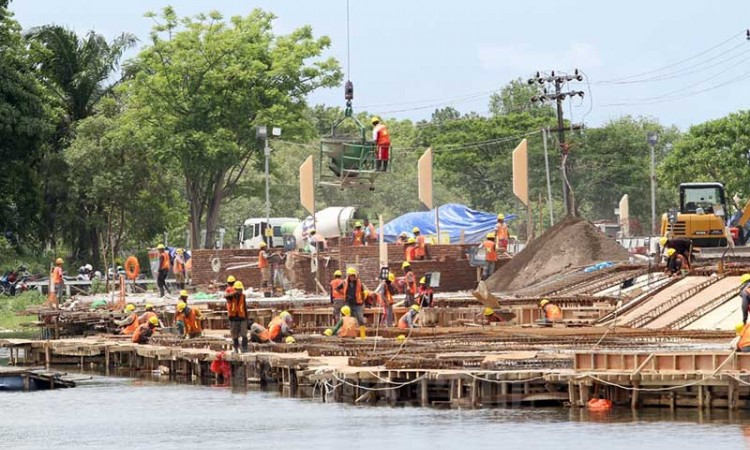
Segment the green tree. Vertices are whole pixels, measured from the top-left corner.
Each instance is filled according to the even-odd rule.
[[[307,139],[314,135],[310,122],[305,119],[307,94],[318,88],[336,86],[342,78],[338,63],[333,59],[317,59],[330,44],[328,37],[315,38],[308,25],[283,36],[272,34],[273,15],[257,9],[245,17],[233,17],[227,23],[217,11],[181,19],[169,6],[160,15],[148,14],[159,22],[153,27],[150,45],[141,51],[128,70],[134,77],[124,85],[129,102],[129,113],[140,128],[149,145],[164,163],[174,165],[182,175],[188,202],[192,243],[195,248],[210,243],[218,222],[221,203],[236,196],[247,169],[260,168],[262,161],[262,146],[255,137],[255,126],[265,124],[282,128],[286,139]],[[207,230],[206,242],[199,242],[202,228]]]
[[[509,82],[501,88],[500,92],[493,93],[490,98],[489,107],[490,113],[494,116],[525,112],[536,117],[554,117],[555,113],[554,108],[548,104],[532,101],[533,97],[541,95],[543,92],[541,88],[538,84],[533,84],[529,85],[527,81],[519,78]]]

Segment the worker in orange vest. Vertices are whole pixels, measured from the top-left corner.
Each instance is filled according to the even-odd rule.
[[[417,292],[417,287],[416,276],[412,270],[409,261],[404,261],[401,267],[405,274],[404,279],[404,292],[405,296],[404,305],[408,307],[412,306],[415,300],[415,296]]]
[[[240,338],[241,344],[242,352],[246,352],[248,347],[248,339],[247,335],[248,327],[248,320],[246,300],[244,292],[244,284],[240,281],[236,281],[233,286],[233,291],[230,295],[226,296],[228,317],[230,325],[230,332],[233,343],[234,352],[240,353]]]
[[[176,320],[178,319],[182,321],[184,325],[184,336],[188,338],[194,338],[202,336],[202,328],[201,321],[202,317],[197,308],[190,308],[183,300],[177,304],[177,315]]]
[[[148,322],[151,317],[157,317],[157,321],[158,320],[158,316],[157,315],[154,311],[154,307],[152,304],[148,303],[146,304],[145,305],[145,312],[138,317],[138,322],[142,324]]]
[[[378,233],[374,224],[370,222],[366,217],[364,222],[366,237],[366,241],[367,245],[376,245],[378,240]]]
[[[343,291],[344,290],[339,288],[344,284],[343,274],[340,270],[336,270],[333,275],[333,278],[330,283],[330,299],[333,309],[334,323],[338,322],[340,315],[340,309],[345,305],[345,295]]]
[[[225,299],[228,294],[233,294],[234,290],[233,286],[236,281],[237,281],[235,277],[233,275],[229,275],[227,278],[226,282],[225,293]]]
[[[293,333],[292,324],[293,326],[293,316],[287,311],[282,311],[279,315],[273,318],[268,327],[269,335],[269,339],[274,342],[279,343],[283,341],[287,341],[287,338],[292,337]]]
[[[387,171],[387,168],[390,157],[390,145],[391,145],[389,133],[385,125],[384,125],[379,117],[375,116],[370,119],[373,126],[373,140],[376,145],[376,170],[383,172]]]
[[[395,245],[402,246],[406,246],[409,238],[408,233],[404,232],[400,233],[396,242],[395,241]]]
[[[379,286],[377,290],[382,301],[385,326],[390,327],[394,326],[395,319],[393,310],[394,298],[398,291],[395,285],[395,274],[389,272],[387,279]]]
[[[138,328],[139,324],[138,314],[135,311],[135,305],[131,303],[126,305],[123,312],[129,315],[120,321],[116,320],[115,323],[120,329],[120,334],[131,335]]]
[[[365,326],[366,323],[364,317],[363,305],[364,301],[364,289],[360,280],[356,269],[351,267],[346,270],[347,277],[344,282],[337,290],[343,292],[345,300],[345,304],[349,306],[352,313],[358,321],[360,326]]]
[[[665,273],[673,277],[680,277],[685,275],[690,269],[689,264],[686,257],[678,252],[673,248],[667,248],[666,253],[667,257]]]
[[[140,325],[133,333],[132,342],[142,345],[148,344],[153,334],[155,329],[159,326],[159,321],[157,317],[153,317],[148,320],[150,321]]]
[[[404,253],[404,260],[410,262],[415,260],[416,242],[415,237],[409,237],[406,242]]]
[[[410,329],[416,327],[416,318],[419,313],[420,309],[419,305],[413,304],[409,309],[400,319],[398,323],[398,328],[405,329]]]
[[[362,229],[362,223],[358,221],[355,224],[355,229],[352,233],[350,244],[357,247],[365,245],[365,233]]]
[[[342,316],[333,329],[327,329],[324,331],[324,335],[329,336],[335,336],[356,338],[358,333],[358,323],[357,319],[351,316],[351,311],[350,307],[346,305],[342,307],[340,312]]]
[[[179,289],[185,289],[185,284],[186,270],[184,258],[184,249],[176,249],[175,256],[173,264],[173,271]]]
[[[58,257],[55,261],[55,265],[51,272],[51,276],[55,297],[55,301],[59,304],[60,299],[62,299],[63,295],[63,291],[64,281],[62,265],[63,265],[63,259]]]
[[[267,246],[266,242],[262,242],[259,244],[258,263],[258,267],[261,272],[261,288],[262,292],[269,292],[269,288],[271,283],[271,277],[270,268],[268,260],[268,254],[266,250]]]
[[[412,231],[415,236],[415,240],[416,244],[414,252],[414,256],[415,260],[424,260],[427,256],[427,245],[424,237],[418,227],[414,227]]]
[[[263,326],[259,323],[253,322],[249,328],[250,332],[250,341],[257,343],[268,343],[270,340],[270,334],[268,329]]]
[[[556,305],[550,302],[550,300],[546,298],[541,300],[539,305],[542,310],[544,315],[541,321],[548,324],[561,321],[563,318],[563,314],[560,308]]]
[[[505,222],[505,216],[502,214],[498,214],[497,219],[497,224],[495,233],[496,241],[497,252],[502,253],[507,253],[509,240],[509,231],[506,223]]]
[[[160,297],[164,297],[165,293],[170,293],[170,291],[166,284],[166,280],[170,269],[170,259],[169,254],[166,250],[164,244],[160,244],[156,247],[159,253],[158,260],[158,266],[157,285],[160,293]]]
[[[420,305],[421,308],[432,307],[434,299],[433,298],[434,292],[431,286],[430,287],[427,283],[426,277],[423,276],[419,281],[419,285],[416,297],[416,304]]]
[[[494,273],[496,264],[498,258],[496,244],[496,237],[495,233],[488,233],[486,236],[486,240],[479,247],[485,250],[485,262],[486,262],[483,273],[482,280],[486,280],[488,278]]]

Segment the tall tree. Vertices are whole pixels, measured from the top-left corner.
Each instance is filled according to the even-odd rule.
[[[494,116],[525,112],[536,117],[553,117],[555,113],[553,108],[548,104],[544,104],[540,102],[532,102],[532,98],[543,93],[539,85],[535,84],[530,84],[525,80],[519,78],[510,81],[502,87],[500,91],[492,94],[490,98],[489,107],[490,113]]]
[[[273,14],[256,9],[246,17],[234,17],[228,22],[217,12],[181,19],[169,6],[160,15],[150,14],[157,22],[151,33],[151,44],[140,53],[129,69],[135,76],[126,85],[132,113],[153,149],[165,163],[177,166],[183,177],[190,215],[190,228],[193,247],[208,246],[216,229],[222,202],[234,196],[248,168],[259,167],[262,161],[262,146],[255,137],[255,126],[263,124],[282,128],[286,139],[310,137],[314,131],[306,118],[306,95],[318,88],[336,86],[343,76],[335,59],[317,59],[330,44],[328,37],[315,38],[309,25],[283,36],[273,35],[272,28]],[[207,230],[205,242],[200,243],[201,229]]]

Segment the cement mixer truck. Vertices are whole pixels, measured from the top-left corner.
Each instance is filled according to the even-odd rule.
[[[293,230],[297,248],[304,248],[307,241],[308,231],[314,226],[318,235],[328,239],[337,238],[343,235],[349,231],[351,227],[350,222],[359,218],[356,207],[329,207],[315,213],[315,226],[312,216],[308,216]]]

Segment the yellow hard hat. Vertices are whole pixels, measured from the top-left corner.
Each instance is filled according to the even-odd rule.
[[[401,264],[402,269],[409,267],[410,267],[410,263],[407,261],[402,262],[402,266]]]
[[[489,239],[495,239],[496,236],[494,232],[489,232],[491,233],[487,233],[486,238]]]
[[[402,342],[406,340],[406,336],[403,334],[396,336],[397,343],[398,342]]]
[[[668,240],[668,238],[666,237],[661,237],[659,241],[660,245],[663,247],[665,246]]]
[[[181,301],[177,305],[177,311],[182,312],[187,306],[187,304],[186,303]]]
[[[357,270],[353,267],[348,267],[346,271],[347,276],[352,275],[357,275]]]
[[[673,248],[668,248],[666,251],[667,256],[671,256],[675,254],[676,250]]]
[[[157,247],[158,250],[162,250],[166,248],[165,247],[163,244],[158,244]]]
[[[184,250],[181,248],[180,248],[176,250],[176,253],[179,254],[184,254]]]
[[[341,313],[342,314],[347,317],[351,315],[351,311],[350,307],[345,305],[346,306],[341,307],[340,311]]]
[[[287,338],[286,336],[285,343],[288,344],[294,344],[296,343],[296,339],[292,336],[288,336]]]
[[[366,298],[370,296],[371,294],[372,293],[368,290],[364,290],[364,297]]]
[[[497,220],[504,220],[505,218],[504,214],[498,214],[497,216]]]
[[[55,264],[58,265],[60,265],[64,263],[63,259],[62,258],[58,258],[55,260]]]
[[[282,311],[279,316],[282,319],[286,319],[284,320],[290,319],[292,318],[292,314],[287,311]]]
[[[371,118],[371,124],[375,124],[381,122],[381,120],[378,116],[374,116],[372,117]]]
[[[307,233],[312,234],[316,234],[316,229],[311,229],[307,231],[309,232]]]
[[[242,282],[238,280],[233,284],[233,288],[236,290],[240,291],[244,290],[244,286]]]
[[[132,304],[127,304],[125,308],[124,309],[125,312],[131,312],[135,310],[135,306]]]
[[[325,330],[323,334],[326,336],[332,336],[333,332],[333,330],[329,328]]]
[[[343,275],[341,271],[342,270],[336,270],[333,275],[335,276],[333,277],[341,277]]]
[[[179,297],[186,297],[186,299],[189,295],[188,291],[186,290],[181,290],[179,295],[181,296]]]
[[[266,242],[265,241],[261,241],[259,245],[259,247],[261,247],[262,248],[267,246]]]
[[[426,277],[422,277],[419,281],[420,284],[426,284]]]
[[[362,222],[358,221],[355,223],[355,227],[362,227]]]
[[[549,299],[544,298],[546,299],[542,299],[539,304],[540,307],[544,307],[546,304],[550,303]]]
[[[149,318],[149,323],[155,326],[158,326],[159,324],[159,319],[155,316],[153,316]]]
[[[415,304],[411,306],[411,309],[415,311],[419,311],[420,310],[420,306],[416,304]]]
[[[743,284],[748,282],[749,280],[750,282],[750,273],[746,273],[741,276],[740,281]]]
[[[413,227],[412,232],[413,233],[420,233],[420,229],[417,227]]]
[[[389,273],[388,276],[388,280],[392,282],[394,282],[396,277],[394,273]]]
[[[416,243],[416,239],[413,237],[409,237],[407,241],[408,244],[412,244]]]
[[[492,316],[494,314],[494,310],[492,308],[488,307],[485,307],[483,311],[483,315],[487,317],[490,316]]]
[[[152,310],[154,308],[153,304],[148,303],[146,304],[145,305],[145,309],[148,310]]]
[[[236,279],[233,275],[229,275],[227,278],[227,284],[233,284],[236,280]]]
[[[734,328],[737,334],[739,334],[744,330],[745,324],[743,323],[737,323]]]

